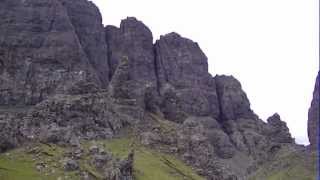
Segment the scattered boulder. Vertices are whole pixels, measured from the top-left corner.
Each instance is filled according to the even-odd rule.
[[[78,162],[72,159],[67,158],[67,159],[64,160],[64,164],[63,164],[65,172],[66,171],[74,171],[79,169],[79,165]]]
[[[112,157],[104,154],[95,154],[92,159],[92,163],[94,167],[99,168],[100,168],[104,167],[107,163],[108,161],[112,160]]]
[[[95,154],[99,153],[100,149],[97,145],[93,145],[89,147],[89,153],[91,154]]]

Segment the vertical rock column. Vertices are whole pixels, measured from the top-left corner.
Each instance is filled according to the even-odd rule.
[[[155,45],[156,61],[156,65],[158,77],[159,90],[163,100],[162,103],[161,108],[167,118],[178,122],[182,122],[189,116],[211,116],[218,119],[219,113],[219,107],[216,90],[215,83],[208,71],[208,67],[207,58],[198,45],[198,44],[175,33],[170,33],[160,38]]]
[[[311,103],[311,107],[309,108],[308,119],[308,135],[311,147],[311,148],[316,149],[318,145],[319,141],[319,115],[320,111],[319,106],[320,106],[319,95],[319,84],[320,72],[319,70],[318,75],[316,81],[314,90],[313,94],[313,98]]]
[[[153,37],[151,32],[143,23],[132,17],[128,17],[126,20],[122,20],[121,24],[119,28],[112,26],[108,26],[105,28],[106,34],[106,39],[108,46],[108,53],[110,69],[110,73],[109,76],[112,82],[115,83],[113,77],[117,69],[120,62],[121,58],[126,57],[128,58],[129,74],[127,85],[130,89],[130,93],[128,98],[136,99],[141,106],[148,106],[145,108],[150,108],[147,103],[153,102],[156,97],[158,96],[157,91],[157,80],[155,68],[155,61],[153,45]],[[146,99],[151,98],[153,99]]]
[[[108,85],[109,79],[109,71],[107,51],[107,45],[105,39],[105,33],[104,28],[102,24],[102,18],[98,8],[91,2],[86,0],[60,0],[67,11],[70,20],[75,30],[75,32],[79,40],[85,54],[90,63],[97,73],[102,86],[104,88]]]

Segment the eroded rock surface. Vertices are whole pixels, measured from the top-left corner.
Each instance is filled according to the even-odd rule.
[[[2,1],[0,8],[1,15],[0,26],[0,62],[1,66],[0,75],[0,105],[32,104],[33,105],[57,93],[68,93],[73,87],[85,84],[91,84],[99,87],[101,84],[98,77],[97,72],[90,61],[80,40],[86,41],[82,44],[90,43],[93,37],[82,34],[81,39],[76,32],[78,24],[74,24],[81,17],[77,16],[71,18],[63,3],[57,0],[48,1],[30,0],[27,1],[14,0],[10,1]],[[101,35],[102,40],[103,34],[96,33],[95,27],[85,23],[86,29],[96,36]],[[103,53],[99,57],[104,58],[100,60],[96,57],[91,61],[100,61],[99,67],[103,67],[107,58]],[[98,16],[91,16],[81,21],[99,21],[98,12],[91,12]],[[79,8],[90,12],[90,5]],[[99,49],[104,48],[103,44]],[[83,88],[83,92],[87,91]],[[99,26],[102,26],[100,22]],[[90,53],[95,54],[95,52]]]
[[[277,113],[264,122],[253,112],[246,94],[242,88],[240,82],[231,76],[220,76],[212,77],[208,71],[208,60],[197,43],[172,32],[163,36],[153,44],[152,32],[140,21],[132,17],[123,20],[119,28],[112,26],[103,27],[99,11],[96,6],[86,0],[9,0],[0,1],[0,136],[0,152],[34,141],[67,145],[78,148],[82,139],[107,139],[119,135],[121,130],[128,128],[135,133],[144,145],[165,152],[173,153],[195,168],[199,174],[213,180],[242,180],[272,158],[284,146],[295,147],[287,126]],[[92,163],[104,173],[106,179],[132,179],[132,171],[133,153],[125,160],[117,163],[112,172],[105,166],[109,158],[106,154],[99,154],[99,150],[92,150]],[[317,82],[312,105],[309,112],[309,135],[312,146],[316,143],[319,114],[319,93]],[[72,159],[68,169],[74,170],[76,160]],[[83,152],[77,152],[74,157],[81,157]],[[11,110],[19,107],[23,110],[17,112]]]
[[[112,26],[106,26],[106,40],[109,46],[109,55],[111,70],[111,75],[113,75],[120,61],[123,56],[127,56],[130,61],[130,78],[137,81],[146,81],[150,83],[156,83],[156,74],[154,66],[153,40],[152,31],[140,21],[133,17],[129,17],[121,22],[120,28]]]
[[[288,128],[285,122],[281,120],[279,114],[276,113],[267,119],[268,124],[271,126],[270,131],[270,135],[273,141],[281,143],[289,143],[293,142],[293,140],[290,133]]]
[[[309,108],[308,119],[308,135],[311,146],[313,149],[317,148],[319,141],[319,120],[320,116],[319,115],[320,111],[319,106],[320,106],[319,93],[319,83],[320,73],[319,71],[317,77],[313,94],[313,98],[311,103],[311,107]]]
[[[223,120],[235,120],[241,118],[255,118],[253,113],[250,107],[250,103],[247,97],[245,92],[242,89],[240,82],[232,76],[227,76],[223,75],[221,76],[217,76],[214,78],[216,83],[218,96],[220,105],[220,119]]]
[[[160,38],[155,44],[156,62],[156,66],[158,78],[158,88],[163,99],[161,108],[167,118],[175,121],[182,122],[189,116],[211,116],[215,118],[219,117],[219,108],[215,82],[211,77],[211,76],[208,72],[208,65],[207,58],[200,48],[198,44],[188,39],[182,37],[176,33],[170,33]]]
[[[86,0],[59,0],[66,9],[70,20],[74,28],[76,34],[87,59],[92,67],[94,68],[98,75],[102,87],[104,88],[108,85],[109,79],[109,72],[108,53],[107,51],[108,49],[106,41],[104,40],[105,34],[104,28],[102,24],[102,18],[98,8],[91,2]]]

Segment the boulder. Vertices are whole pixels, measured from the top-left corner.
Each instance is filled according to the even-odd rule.
[[[67,158],[67,159],[64,160],[64,164],[63,164],[65,172],[66,171],[74,171],[79,169],[79,165],[78,162],[72,159]]]

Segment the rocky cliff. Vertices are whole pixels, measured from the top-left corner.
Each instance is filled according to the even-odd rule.
[[[278,152],[289,147],[294,149],[296,147],[287,127],[278,114],[274,114],[265,123],[250,109],[250,103],[238,80],[231,76],[212,76],[208,71],[208,60],[198,44],[175,33],[166,34],[154,43],[152,34],[148,27],[135,18],[130,17],[122,21],[120,27],[108,26],[102,27],[100,12],[94,4],[86,0],[2,0],[0,4],[0,123],[0,148],[1,152],[35,142],[50,143],[66,146],[81,146],[81,142],[100,139],[112,139],[116,137],[134,135],[136,141],[149,148],[174,155],[190,166],[200,175],[212,180],[238,180],[247,179],[262,165],[272,160]],[[133,178],[131,169],[129,178],[119,175],[119,179]]]
[[[319,120],[320,116],[319,115],[320,111],[319,106],[320,106],[319,93],[320,95],[319,87],[319,83],[320,73],[319,71],[316,80],[315,86],[313,94],[313,97],[310,108],[309,107],[308,120],[308,135],[310,143],[312,149],[316,149],[318,147],[319,141]]]

